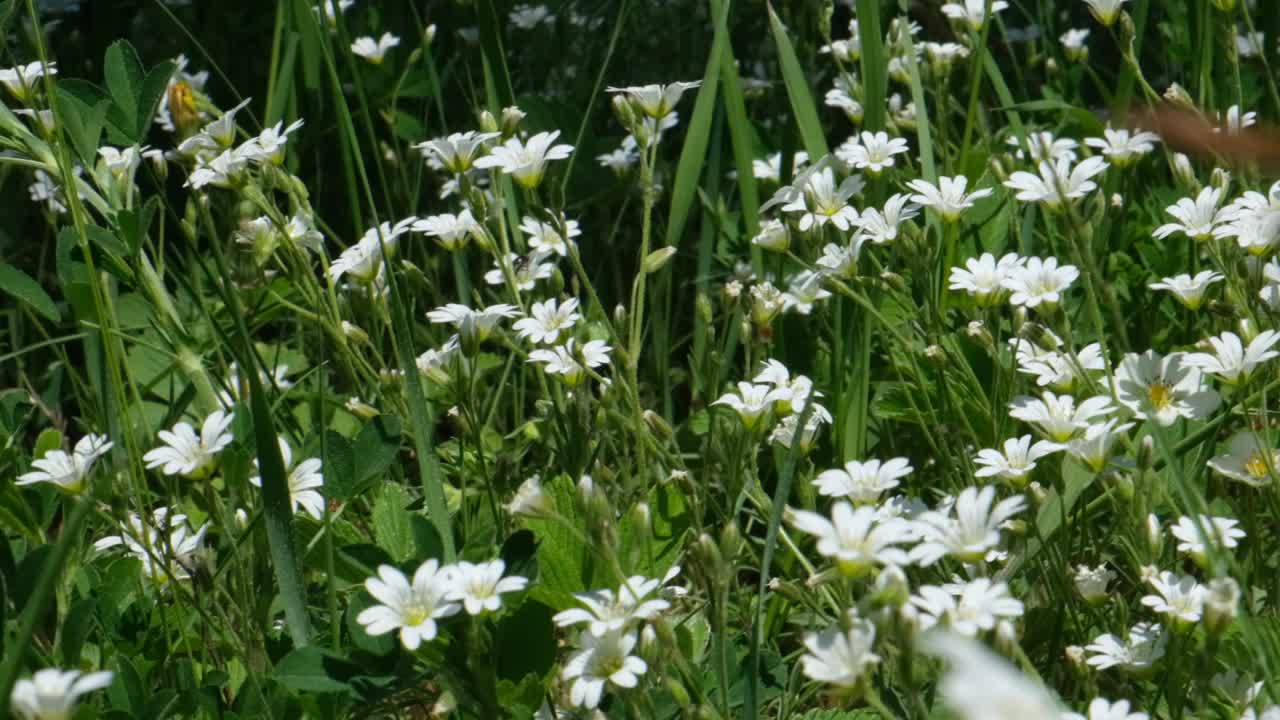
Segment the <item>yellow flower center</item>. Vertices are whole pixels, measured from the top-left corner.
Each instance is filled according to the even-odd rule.
[[[1254,478],[1261,479],[1267,477],[1270,472],[1269,465],[1266,457],[1261,452],[1254,452],[1248,459],[1245,464],[1246,471]]]
[[[1149,399],[1152,406],[1158,410],[1162,410],[1170,406],[1173,400],[1173,393],[1171,388],[1167,385],[1158,381],[1151,384],[1148,391]]]
[[[403,620],[405,625],[411,627],[415,627],[421,624],[431,617],[430,609],[424,605],[420,604],[413,604],[404,608],[403,615]]]

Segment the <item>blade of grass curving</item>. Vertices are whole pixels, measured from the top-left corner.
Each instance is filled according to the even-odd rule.
[[[874,132],[884,130],[887,105],[887,60],[883,43],[883,30],[880,18],[880,0],[857,0],[856,8],[859,30],[859,40],[862,48],[861,67],[864,95],[863,104],[865,129]]]
[[[727,17],[732,0],[725,0],[717,19],[712,45],[702,83],[697,96],[678,164],[672,192],[666,239],[667,246],[677,245],[685,225],[696,194],[698,183],[703,171],[719,85],[719,69],[721,53],[727,41]]]
[[[487,87],[489,91],[489,109],[496,117],[502,108],[514,104],[514,92],[506,62],[500,31],[501,24],[492,0],[481,0],[477,5],[477,11],[481,49]]]
[[[926,118],[931,117],[928,110],[927,98],[924,91],[913,41],[909,33],[902,33],[906,48],[905,55],[912,100],[917,110],[917,116]],[[931,122],[918,122],[917,127],[917,139],[919,147],[919,158],[924,179],[931,183],[937,183],[937,170],[935,162]],[[908,0],[899,0],[899,8],[905,17],[909,6]],[[937,224],[936,214],[929,214],[927,219]]]
[[[750,641],[749,657],[751,667],[745,682],[744,718],[758,718],[758,687],[760,667],[760,648],[762,640],[763,618],[769,581],[769,573],[777,541],[778,531],[789,495],[804,428],[815,407],[815,403],[807,403],[798,420],[797,426],[785,460],[778,474],[778,480],[772,500],[772,506],[763,549],[755,609]]]
[[[720,57],[720,69],[725,113],[731,140],[743,217],[745,236],[749,238],[757,235],[759,223],[759,194],[753,170],[755,133],[747,114],[731,38],[726,38]],[[760,250],[752,246],[753,265],[760,256]],[[719,13],[720,0],[712,0],[713,12]]]
[[[769,2],[768,7],[771,28],[777,49],[783,78],[794,117],[807,153],[812,158],[820,158],[828,154],[828,146],[817,113],[816,107],[805,76],[792,44],[787,34],[787,30]]]

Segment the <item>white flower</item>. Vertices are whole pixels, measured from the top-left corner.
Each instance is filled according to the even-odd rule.
[[[613,632],[598,636],[587,632],[579,634],[579,645],[583,648],[567,661],[561,674],[562,679],[570,683],[570,700],[574,706],[589,708],[597,708],[607,683],[622,688],[633,688],[637,686],[639,677],[649,669],[644,660],[631,654],[637,643],[636,633]]]
[[[937,72],[945,75],[958,60],[969,57],[969,48],[954,42],[939,43],[935,42],[924,42],[923,47],[931,67]]]
[[[918,215],[919,207],[910,203],[910,198],[904,194],[894,194],[885,203],[883,211],[873,208],[867,208],[861,213],[858,223],[859,229],[857,237],[880,245],[889,243],[897,238],[900,224]]]
[[[362,610],[356,618],[369,635],[378,636],[398,630],[401,642],[410,651],[416,650],[423,641],[432,641],[438,633],[436,620],[457,613],[461,605],[450,601],[452,575],[447,568],[441,568],[437,559],[429,559],[416,569],[411,582],[402,572],[390,565],[379,565],[376,577],[370,577],[365,582],[366,591],[379,603]]]
[[[490,336],[493,330],[502,319],[516,317],[520,313],[515,306],[508,304],[495,304],[477,311],[461,304],[451,303],[426,313],[431,323],[451,324],[458,328],[460,334],[467,333],[473,335],[478,342],[482,342]]]
[[[234,419],[233,414],[218,410],[209,415],[202,424],[200,436],[196,435],[193,427],[184,421],[176,424],[171,431],[161,430],[157,435],[164,444],[146,453],[143,458],[147,468],[160,467],[165,475],[181,474],[190,477],[203,477],[211,470],[217,455],[233,441],[233,435],[227,430]]]
[[[525,4],[513,8],[509,15],[509,19],[512,25],[523,30],[532,30],[540,24],[547,24],[554,23],[555,17],[545,5],[531,5]]]
[[[17,478],[15,485],[26,485],[43,482],[54,483],[60,490],[71,493],[79,493],[84,489],[85,481],[97,459],[107,453],[114,445],[106,436],[89,434],[79,440],[71,453],[58,449],[49,450],[43,457],[32,462],[33,469]]]
[[[753,383],[768,383],[782,391],[773,408],[781,414],[800,413],[807,403],[810,395],[814,395],[812,380],[805,375],[797,375],[793,377],[787,367],[777,360],[771,359],[765,361],[761,371],[753,379]],[[821,392],[815,395],[821,398]]]
[[[545,251],[534,251],[525,257],[513,253],[508,253],[504,261],[495,260],[494,268],[485,273],[484,278],[487,284],[496,286],[506,284],[509,269],[516,287],[519,291],[528,291],[533,289],[538,281],[551,277],[555,269],[555,262],[551,259],[551,254]]]
[[[294,467],[291,448],[284,436],[278,436],[278,442],[284,467],[289,473],[287,482],[290,498],[291,512],[296,514],[300,506],[308,515],[319,521],[323,517],[324,498],[317,489],[323,486],[324,480],[321,471],[321,461],[317,458],[310,458],[303,460]],[[256,475],[248,480],[253,486],[262,487],[261,475]]]
[[[559,225],[540,221],[535,218],[525,216],[522,220],[520,230],[525,234],[530,250],[535,253],[549,254],[554,253],[561,256],[566,256],[568,249],[568,242],[581,235],[581,230],[579,224],[576,220],[567,220],[562,218],[563,232]]]
[[[1210,543],[1217,545],[1219,550],[1230,550],[1238,546],[1238,540],[1246,536],[1245,531],[1236,527],[1239,521],[1232,518],[1199,515],[1198,520],[1187,516],[1181,517],[1178,522],[1170,528],[1170,532],[1178,540],[1177,551],[1189,554],[1198,564],[1204,565]]]
[[[1156,576],[1150,577],[1147,581],[1157,594],[1143,596],[1141,603],[1175,623],[1197,623],[1203,614],[1207,591],[1194,577],[1177,575],[1171,572],[1165,571]]]
[[[542,487],[540,477],[535,475],[528,478],[518,487],[515,495],[511,501],[504,506],[507,511],[514,515],[538,517],[550,514],[554,509],[554,504],[550,496],[545,493]]]
[[[660,598],[652,597],[664,581],[657,579],[649,579],[639,575],[629,577],[617,590],[603,589],[582,593],[574,593],[574,598],[585,607],[571,608],[558,613],[552,618],[558,627],[568,627],[586,623],[588,635],[600,637],[613,633],[625,632],[633,626],[652,619],[670,608],[670,603]]]
[[[944,15],[953,20],[965,23],[971,31],[977,32],[981,29],[986,19],[985,13],[987,0],[960,0],[946,3],[940,8]],[[1003,0],[994,0],[991,4],[991,11],[993,15],[1002,11],[1008,7],[1008,3]]]
[[[469,209],[464,209],[456,215],[447,213],[427,217],[416,221],[412,226],[412,230],[435,238],[445,250],[453,251],[464,247],[472,237],[483,234],[482,227],[473,216]]]
[[[489,154],[475,160],[474,166],[480,168],[496,168],[511,176],[523,187],[533,189],[539,185],[545,172],[545,166],[548,161],[567,159],[574,148],[566,144],[553,144],[559,135],[559,131],[537,133],[524,142],[515,137],[510,138],[501,145],[493,148]]]
[[[1123,5],[1127,0],[1083,0],[1089,7],[1090,11],[1101,24],[1108,27],[1114,24],[1118,18]]]
[[[848,166],[867,171],[873,175],[879,175],[884,169],[895,166],[894,156],[908,152],[907,140],[900,138],[891,138],[883,131],[875,133],[863,131],[860,136],[850,137],[835,151],[836,156]]]
[[[330,27],[335,26],[338,14],[343,14],[354,5],[355,0],[336,0],[322,0],[322,2],[314,8],[316,13],[322,15],[324,19]]]
[[[1003,286],[1012,293],[1008,301],[1015,306],[1036,307],[1041,304],[1054,305],[1060,301],[1062,292],[1066,291],[1080,275],[1078,269],[1072,265],[1058,266],[1058,260],[1054,257],[1044,258],[1032,257],[1026,259],[1025,264],[1010,268],[1003,282]]]
[[[9,708],[15,712],[20,720],[67,720],[75,715],[75,705],[82,695],[108,687],[113,679],[113,673],[106,671],[83,673],[78,670],[63,670],[54,666],[36,671],[31,678],[18,680],[14,685],[9,700]]]
[[[1187,365],[1215,375],[1228,384],[1235,385],[1247,380],[1259,365],[1280,355],[1277,351],[1272,349],[1280,339],[1280,332],[1268,330],[1260,333],[1245,346],[1237,335],[1231,332],[1225,332],[1218,336],[1207,338],[1214,349],[1213,353],[1194,353],[1187,356],[1185,360]]]
[[[832,558],[842,573],[850,577],[862,576],[881,566],[906,564],[909,558],[906,551],[897,546],[911,541],[915,536],[909,523],[893,518],[882,520],[878,508],[865,505],[855,508],[845,501],[834,503],[831,521],[816,513],[795,509],[788,513],[788,521],[800,531],[818,538],[817,549],[820,556]]]
[[[765,160],[757,159],[753,160],[753,175],[756,179],[777,182],[781,181],[782,161],[782,153],[772,153]],[[800,170],[807,163],[809,158],[807,153],[803,151],[796,151],[792,158],[792,165],[793,173]]]
[[[742,381],[737,384],[738,391],[734,393],[726,393],[711,404],[728,406],[738,413],[745,427],[749,430],[757,429],[767,412],[772,408],[775,401],[792,399],[792,394],[790,390]]]
[[[1172,425],[1180,416],[1189,419],[1202,419],[1216,409],[1220,401],[1218,393],[1205,385],[1201,371],[1189,364],[1184,353],[1175,353],[1163,357],[1152,349],[1141,355],[1130,353],[1126,355],[1116,373],[1114,383],[1119,402],[1129,408],[1140,419],[1152,419],[1162,426]]]
[[[1038,175],[1024,171],[1016,171],[1003,183],[1006,187],[1017,190],[1016,198],[1025,202],[1038,202],[1053,211],[1061,210],[1069,200],[1083,198],[1098,187],[1091,179],[1105,170],[1109,165],[1100,157],[1089,157],[1072,167],[1072,161],[1066,158],[1060,158],[1054,162],[1042,161],[1038,164]]]
[[[1074,398],[1068,395],[1059,395],[1046,391],[1038,398],[1027,396],[1016,397],[1010,404],[1010,416],[1038,426],[1053,442],[1065,443],[1090,425],[1090,420],[1115,410],[1107,396],[1096,396],[1085,400],[1077,406]]]
[[[58,70],[55,63],[42,64],[39,60],[25,65],[20,65],[10,68],[0,69],[0,81],[19,102],[28,102],[31,98],[32,90],[36,87],[36,83],[46,74],[51,75],[58,75]]]
[[[1090,702],[1087,711],[1087,716],[1076,713],[1065,713],[1062,720],[1149,720],[1149,716],[1145,713],[1139,712],[1130,712],[1130,704],[1126,699],[1112,703],[1102,698],[1096,698]]]
[[[543,363],[547,374],[560,376],[561,380],[571,386],[579,384],[587,375],[587,368],[596,368],[610,363],[609,353],[613,349],[602,340],[592,340],[575,349],[576,339],[570,338],[565,344],[549,349],[538,349],[529,353],[528,362],[536,362]]]
[[[1114,129],[1106,127],[1103,138],[1086,138],[1084,144],[1098,149],[1118,167],[1126,167],[1143,155],[1149,154],[1154,148],[1154,143],[1159,142],[1159,136],[1152,132],[1144,131],[1133,133],[1126,129]]]
[[[376,65],[382,63],[387,52],[400,44],[400,38],[388,32],[384,32],[382,36],[376,40],[367,36],[357,38],[351,46],[351,51],[355,54]]]
[[[1030,435],[1025,435],[1019,438],[1011,438],[1004,441],[1003,452],[993,449],[981,449],[975,459],[975,463],[984,466],[974,472],[976,477],[994,477],[1011,481],[1016,487],[1025,484],[1025,479],[1035,467],[1038,459],[1063,449],[1061,444],[1043,440],[1032,443],[1034,438]]]
[[[1074,62],[1085,62],[1088,57],[1088,48],[1086,42],[1091,30],[1087,29],[1070,29],[1060,35],[1059,40],[1063,48],[1064,53],[1068,59]]]
[[[1252,111],[1242,112],[1239,105],[1233,105],[1228,108],[1224,118],[1221,118],[1221,124],[1229,134],[1239,134],[1243,129],[1254,126],[1257,121],[1257,113]],[[1214,132],[1218,132],[1217,127]]]
[[[1206,270],[1198,273],[1193,277],[1188,274],[1183,274],[1164,278],[1159,282],[1150,284],[1149,288],[1156,290],[1165,290],[1171,292],[1180,303],[1190,310],[1198,310],[1202,304],[1205,293],[1210,285],[1221,281],[1225,278],[1221,273],[1211,270]]]
[[[970,582],[962,584],[956,583],[941,587],[929,585],[920,587],[917,594],[911,598],[911,603],[922,612],[920,619],[922,629],[928,629],[938,624],[945,624],[952,630],[964,636],[975,637],[979,632],[992,630],[1000,619],[1016,619],[1024,614],[1024,605],[1010,594],[1005,582],[994,582],[988,578],[978,578]]]
[[[948,632],[934,631],[925,636],[925,646],[931,653],[942,656],[949,662],[950,668],[942,678],[938,687],[946,704],[964,720],[1061,720],[1061,711],[1047,691],[1040,684],[1029,679],[1004,660],[973,640]]]
[[[1080,460],[1092,471],[1101,472],[1105,467],[1117,439],[1134,427],[1133,423],[1119,424],[1119,419],[1112,419],[1102,423],[1088,426],[1082,434],[1067,443],[1067,453]]]
[[[1073,163],[1077,156],[1076,151],[1078,144],[1073,138],[1058,138],[1048,131],[1030,132],[1022,139],[1015,136],[1008,137],[1005,142],[1015,149],[1014,153],[1016,158],[1023,160],[1027,157],[1022,148],[1023,144],[1020,140],[1024,139],[1032,161],[1037,163],[1043,161],[1056,162],[1063,158]]]
[[[330,265],[329,276],[335,282],[345,275],[350,275],[359,282],[367,284],[375,281],[383,269],[384,252],[389,255],[395,252],[399,238],[419,221],[416,217],[410,217],[393,224],[386,222],[368,230],[355,244],[348,248]]]
[[[621,146],[608,153],[596,156],[597,163],[611,170],[620,177],[640,161],[633,136],[628,135]]]
[[[818,432],[822,426],[831,424],[833,419],[829,411],[815,402],[801,434],[799,445],[799,451],[806,454],[813,446]],[[800,414],[791,414],[781,420],[777,426],[771,431],[769,439],[771,443],[786,449],[790,448],[795,438],[795,432],[800,420]]]
[[[795,274],[789,280],[788,289],[784,294],[784,311],[793,311],[803,315],[809,315],[816,303],[831,297],[831,293],[821,287],[824,280],[823,273],[805,270]]]
[[[803,232],[815,227],[820,228],[829,223],[842,231],[848,231],[858,218],[858,212],[848,204],[849,198],[861,190],[863,183],[858,176],[849,176],[837,186],[833,169],[828,165],[802,178],[797,178],[797,197],[783,206],[781,211],[802,213],[797,227]]]
[[[968,179],[964,176],[940,176],[936,186],[923,179],[913,179],[905,185],[916,193],[909,198],[920,205],[931,208],[939,213],[946,222],[957,222],[965,209],[972,208],[977,200],[990,196],[993,190],[985,188],[966,194]]]
[[[485,143],[501,136],[499,132],[487,132],[468,131],[463,133],[452,133],[447,136],[420,143],[413,146],[429,158],[434,158],[446,169],[455,174],[460,174],[470,170],[475,159]]]
[[[819,633],[805,633],[804,644],[807,652],[801,657],[802,672],[812,680],[846,688],[854,687],[870,668],[881,660],[873,651],[876,634],[875,625],[851,612],[849,617],[847,630],[836,624]]]
[[[1153,666],[1155,662],[1164,656],[1168,638],[1159,624],[1140,623],[1130,628],[1126,640],[1108,633],[1099,636],[1085,649],[1093,654],[1086,660],[1087,664],[1100,670],[1116,667],[1131,673],[1141,673]]]
[[[95,550],[102,551],[123,545],[126,551],[141,562],[143,574],[161,586],[169,582],[188,579],[194,570],[194,556],[201,550],[209,524],[202,525],[195,533],[191,532],[185,514],[171,514],[170,508],[162,507],[153,511],[151,523],[144,522],[138,515],[130,512],[121,528],[121,534],[104,537],[94,543]]]
[[[771,252],[786,252],[790,246],[790,232],[784,223],[776,219],[769,219],[761,224],[758,234],[752,238],[751,243]]]
[[[923,513],[916,521],[915,528],[922,540],[911,552],[912,560],[922,565],[931,565],[944,556],[950,555],[966,562],[976,562],[984,559],[988,551],[998,548],[1000,543],[1000,525],[1027,507],[1021,494],[1013,496],[993,505],[995,498],[995,486],[965,487],[956,498],[952,507]]]
[[[1218,207],[1222,194],[1222,190],[1214,187],[1203,188],[1195,199],[1181,198],[1173,205],[1167,207],[1165,211],[1179,222],[1163,224],[1152,233],[1155,238],[1162,239],[1176,233],[1180,232],[1195,240],[1206,240],[1214,237],[1215,225],[1224,218]]]
[[[448,599],[462,603],[465,610],[469,615],[478,615],[488,612],[495,612],[501,608],[501,594],[522,591],[528,586],[528,579],[520,576],[504,576],[505,564],[501,559],[489,562],[477,564],[461,561],[452,566],[451,583]]]
[[[839,245],[832,243],[824,244],[823,253],[815,262],[821,273],[842,278],[851,278],[857,275],[857,263],[860,256],[863,242],[861,236],[855,235],[846,245]]]
[[[1231,439],[1227,453],[1213,458],[1208,462],[1209,467],[1223,475],[1255,487],[1265,487],[1272,484],[1280,475],[1280,451],[1268,445],[1256,433],[1249,431],[1242,431],[1235,434]]]
[[[874,459],[865,462],[851,461],[845,463],[843,468],[827,470],[819,474],[813,481],[821,495],[833,497],[847,497],[856,504],[865,504],[877,502],[881,494],[898,486],[900,478],[907,476],[913,470],[907,458],[897,457],[884,462]]]
[[[985,253],[978,258],[969,258],[965,263],[965,268],[953,267],[950,272],[949,285],[950,290],[961,290],[967,292],[980,305],[987,306],[997,304],[1005,293],[1005,282],[1013,272],[1025,265],[1026,259],[1010,252],[998,260],[990,253]]]
[[[701,84],[700,80],[690,82],[674,82],[666,85],[652,84],[641,86],[615,87],[606,87],[607,92],[624,94],[629,98],[634,106],[638,108],[646,115],[655,119],[661,119],[670,114],[684,93],[689,90],[698,88]]]
[[[1073,579],[1075,588],[1085,602],[1091,605],[1098,605],[1106,601],[1109,595],[1107,585],[1117,577],[1116,573],[1108,569],[1105,564],[1100,564],[1095,568],[1091,568],[1086,565],[1077,566]]]
[[[1069,392],[1075,385],[1077,379],[1084,378],[1087,371],[1100,371],[1106,369],[1099,343],[1092,343],[1074,354],[1068,352],[1044,351],[1025,339],[1015,338],[1010,341],[1014,348],[1020,372],[1036,376],[1038,385],[1051,387],[1060,392]],[[1055,346],[1061,346],[1061,341],[1054,336]]]
[[[531,304],[529,316],[516,321],[513,326],[520,337],[534,343],[551,344],[558,340],[562,332],[570,330],[582,319],[578,312],[579,302],[577,298],[569,298],[560,304],[553,298],[540,303]]]
[[[843,77],[838,77],[833,88],[827,91],[824,96],[824,105],[842,110],[850,121],[854,123],[861,123],[864,114],[864,110],[861,104],[853,98],[849,88]]]

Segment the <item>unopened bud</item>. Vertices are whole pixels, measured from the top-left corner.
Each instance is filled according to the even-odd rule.
[[[1018,336],[1031,342],[1041,349],[1048,351],[1055,351],[1057,348],[1057,343],[1052,335],[1045,326],[1035,322],[1025,322],[1019,327]]]
[[[760,230],[752,240],[752,244],[772,252],[784,253],[790,248],[790,233],[786,225],[779,220],[773,219],[767,221],[760,226]]]
[[[696,297],[695,302],[695,309],[700,320],[705,324],[710,325],[713,319],[713,309],[712,304],[707,294],[703,292],[699,292]]]
[[[688,692],[682,684],[672,676],[668,675],[664,677],[664,686],[674,701],[680,708],[686,712],[690,709],[690,697]]]
[[[1027,487],[1026,492],[1031,498],[1034,504],[1038,507],[1043,506],[1048,499],[1048,491],[1037,481],[1032,481]]]
[[[657,413],[652,410],[645,410],[642,414],[643,420],[653,434],[660,438],[670,438],[673,433],[671,426]]]
[[[499,132],[500,128],[496,118],[488,110],[484,110],[479,113],[478,124],[481,132],[489,133],[494,132]]]
[[[234,513],[234,521],[237,528],[242,531],[248,527],[249,518],[247,512],[242,508],[237,508]]]
[[[1171,166],[1173,174],[1176,180],[1188,190],[1196,190],[1199,184],[1195,176],[1194,169],[1188,156],[1182,153],[1174,153],[1172,157]]]
[[[1255,323],[1251,320],[1247,318],[1241,318],[1237,323],[1237,330],[1242,342],[1247,345],[1255,339],[1258,335],[1258,329]]]
[[[942,347],[936,344],[932,344],[925,348],[924,353],[925,358],[933,365],[940,369],[947,367],[949,362],[946,352]]]
[[[1210,183],[1212,187],[1222,190],[1225,195],[1230,186],[1232,177],[1230,172],[1221,168],[1214,168],[1211,174]]]
[[[368,344],[370,341],[368,334],[355,324],[344,320],[341,324],[342,331],[345,337],[358,344]]]
[[[676,246],[667,246],[651,252],[644,260],[642,266],[645,273],[651,274],[657,271],[666,265],[677,252]]]
[[[969,323],[967,327],[966,334],[978,344],[986,349],[990,349],[994,347],[994,338],[982,321],[974,320]]]
[[[520,122],[526,117],[525,113],[517,107],[510,106],[503,109],[501,115],[501,131],[504,137],[509,137],[515,135],[519,127]]]
[[[1149,469],[1153,466],[1154,458],[1154,441],[1150,435],[1143,437],[1139,445],[1136,462],[1139,471],[1143,471]]]
[[[1241,595],[1240,587],[1235,580],[1229,577],[1222,577],[1211,580],[1208,584],[1208,590],[1205,600],[1205,623],[1211,633],[1220,633],[1228,628],[1235,620],[1238,615]]]
[[[1086,653],[1083,647],[1076,645],[1072,645],[1065,648],[1064,654],[1070,665],[1077,671],[1083,673],[1089,672],[1092,668],[1087,664]]]
[[[906,282],[902,276],[894,272],[886,270],[880,274],[880,279],[884,282],[891,288],[895,290],[902,291],[906,290]]]
[[[612,108],[621,126],[630,132],[635,127],[635,112],[625,93],[620,93],[613,95],[611,102]]]
[[[1168,87],[1163,94],[1164,99],[1168,102],[1184,110],[1195,111],[1196,107],[1195,103],[1190,94],[1179,84],[1175,82]]]
[[[1148,514],[1145,525],[1147,545],[1147,549],[1152,557],[1159,557],[1163,548],[1163,533],[1161,524],[1158,518],[1155,514]]]
[[[736,560],[743,547],[743,540],[736,522],[731,521],[721,530],[720,547],[721,556],[731,564]]]

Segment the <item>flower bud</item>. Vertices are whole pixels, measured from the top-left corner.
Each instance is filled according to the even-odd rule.
[[[355,324],[345,320],[341,322],[341,328],[345,337],[355,343],[360,344],[368,344],[370,341],[368,334]]]
[[[683,684],[670,675],[666,675],[663,680],[665,688],[669,693],[676,704],[687,714],[690,707],[690,696]]]
[[[932,344],[925,348],[923,353],[927,361],[939,369],[947,368],[949,361],[946,353],[942,347],[936,344]]]
[[[363,419],[370,419],[379,415],[380,411],[364,402],[359,397],[350,397],[343,406],[351,413]]]
[[[1204,616],[1206,625],[1210,632],[1219,633],[1227,629],[1234,621],[1238,615],[1241,596],[1241,591],[1237,582],[1231,576],[1212,579],[1208,584],[1208,590],[1205,600],[1205,611]]]
[[[762,224],[759,231],[752,240],[752,244],[772,252],[784,253],[790,248],[790,234],[786,225],[779,220],[771,219]]]
[[[1159,557],[1163,548],[1163,530],[1160,521],[1156,515],[1153,513],[1147,516],[1146,523],[1146,533],[1147,547],[1149,552],[1152,557]]]
[[[478,119],[478,124],[481,132],[487,133],[496,132],[500,132],[500,128],[496,119],[487,109],[480,112]]]
[[[976,320],[972,320],[967,327],[966,334],[979,345],[988,350],[994,348],[994,338],[982,321]]]
[[[1237,331],[1243,343],[1247,345],[1255,339],[1258,335],[1258,329],[1252,320],[1246,318],[1242,318],[1237,321]]]
[[[1222,190],[1225,195],[1229,189],[1232,177],[1230,172],[1221,168],[1214,168],[1211,174],[1210,183],[1212,187]]]
[[[1188,190],[1197,190],[1199,185],[1196,177],[1194,169],[1188,156],[1182,153],[1174,153],[1172,159],[1171,165],[1173,174],[1176,180]]]
[[[669,438],[673,435],[673,431],[670,425],[657,413],[652,410],[646,409],[642,414],[642,418],[647,426],[653,434],[660,438],[664,439]]]
[[[1163,94],[1165,100],[1183,110],[1196,111],[1196,105],[1190,94],[1180,85],[1175,82],[1168,87]]]
[[[676,253],[677,249],[673,246],[667,246],[651,252],[643,261],[642,265],[643,271],[647,274],[652,274],[659,270],[667,264]]]
[[[997,624],[995,630],[995,647],[1003,653],[1007,655],[1013,655],[1018,651],[1019,645],[1018,631],[1015,625],[1008,620],[1000,620]]]
[[[1065,648],[1064,654],[1069,664],[1076,670],[1082,673],[1086,673],[1093,669],[1087,664],[1086,657],[1086,653],[1083,647],[1076,645],[1071,645]]]
[[[526,117],[526,113],[516,106],[510,106],[503,109],[501,115],[501,131],[504,138],[513,136],[517,132],[520,122]]]
[[[1077,591],[1083,600],[1088,604],[1095,607],[1102,605],[1110,598],[1107,589],[1108,583],[1116,578],[1116,573],[1108,569],[1104,563],[1095,568],[1091,568],[1086,565],[1077,566],[1073,580]]]
[[[621,126],[630,132],[635,127],[636,121],[635,112],[630,102],[625,94],[614,94],[611,101],[612,108]]]
[[[248,527],[249,520],[247,512],[242,508],[237,508],[234,513],[234,521],[237,528],[242,531]]]
[[[898,566],[890,565],[883,568],[875,579],[872,602],[878,605],[897,608],[902,607],[908,600],[910,596],[910,584],[903,571]]]

